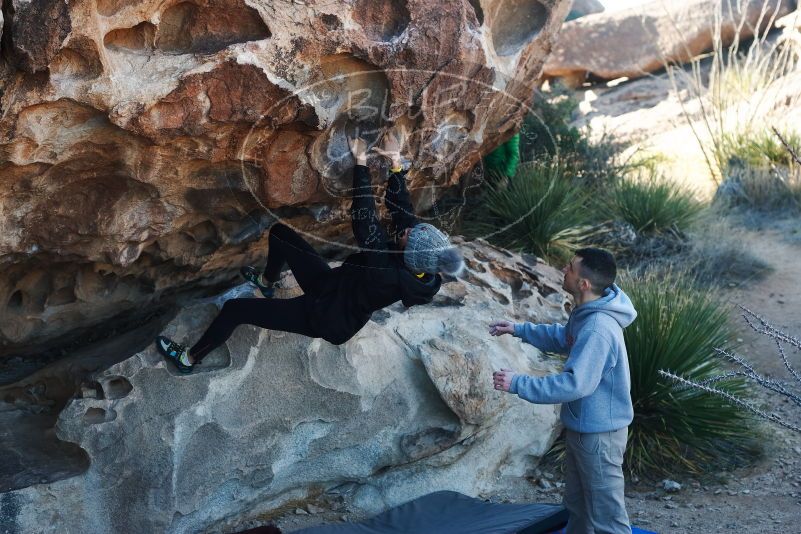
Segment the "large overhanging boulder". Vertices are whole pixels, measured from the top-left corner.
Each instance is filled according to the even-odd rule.
[[[683,63],[713,49],[716,34],[720,36],[723,46],[728,46],[736,38],[747,39],[796,7],[796,0],[696,0],[680,1],[657,0],[624,10],[595,14],[568,22],[563,27],[556,45],[542,70],[545,79],[560,78],[569,86],[578,86],[590,76],[596,79],[611,80],[623,77],[637,78],[662,69],[668,64]]]
[[[5,0],[0,92],[0,353],[33,352],[66,335],[86,335],[93,324],[135,325],[156,302],[163,304],[186,288],[229,284],[239,265],[264,259],[263,230],[278,217],[330,244],[347,239],[348,154],[344,134],[357,128],[371,140],[385,123],[403,124],[415,131],[410,141],[411,183],[420,210],[430,209],[442,189],[452,185],[486,153],[511,135],[521,119],[552,42],[570,6],[570,0],[369,0],[313,2],[277,2],[270,0],[144,0],[137,2],[121,0]]]
[[[206,357],[200,372],[178,376],[151,347],[91,375],[57,417],[56,436],[37,421],[52,422],[47,407],[64,402],[32,394],[38,384],[64,375],[48,368],[16,385],[0,389],[0,396],[16,406],[0,411],[2,428],[19,425],[17,436],[0,441],[2,483],[0,522],[11,532],[227,532],[252,519],[266,521],[289,506],[341,504],[372,513],[435,490],[450,489],[474,495],[503,489],[505,477],[523,476],[547,450],[558,432],[558,409],[554,406],[537,406],[492,389],[491,371],[504,367],[531,374],[553,373],[557,363],[510,336],[491,338],[486,329],[492,317],[563,323],[570,308],[557,270],[529,257],[521,257],[481,243],[462,244],[468,269],[459,279],[446,281],[432,304],[404,309],[400,303],[378,313],[358,335],[340,347],[292,334],[241,326],[227,344]],[[165,329],[170,336],[195,339],[218,311],[219,299],[185,308]],[[81,367],[82,361],[62,361],[55,365]],[[241,287],[226,295],[244,294]]]

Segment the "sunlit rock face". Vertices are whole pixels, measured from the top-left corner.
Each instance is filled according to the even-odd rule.
[[[559,364],[512,336],[490,337],[487,330],[492,319],[564,323],[570,308],[560,272],[530,256],[512,254],[480,242],[462,244],[467,267],[459,279],[447,279],[432,304],[406,309],[399,303],[381,311],[351,340],[339,346],[297,335],[242,326],[191,375],[178,375],[151,346],[89,375],[70,400],[56,399],[58,369],[46,369],[14,386],[0,388],[0,397],[14,405],[0,412],[0,428],[19,427],[11,439],[0,440],[0,451],[7,460],[0,467],[0,523],[11,532],[134,532],[235,532],[246,520],[264,522],[285,510],[312,503],[376,512],[433,491],[448,489],[475,495],[503,490],[511,477],[523,476],[549,448],[559,431],[557,406],[532,404],[492,388],[492,370],[507,368],[536,376],[554,372]],[[164,330],[175,339],[195,339],[217,313],[223,299],[250,293],[243,286],[222,297],[185,308]],[[299,293],[292,277],[286,275],[279,299]],[[95,355],[57,363],[72,368],[93,363]]]
[[[392,122],[414,130],[409,142],[410,178],[420,209],[431,208],[441,188],[452,185],[486,153],[508,137],[519,121],[556,34],[570,6],[570,0],[376,0],[288,2],[253,0],[126,1],[120,0],[5,0],[0,82],[0,352],[9,353],[122,316],[130,318],[187,287],[230,283],[238,266],[264,258],[263,230],[279,217],[331,244],[348,238],[347,196],[351,163],[344,135],[357,132],[374,141],[381,127]]]
[[[602,3],[597,0],[574,0],[573,2],[567,19],[570,20],[597,13],[600,13],[604,11],[604,7]]]
[[[662,69],[667,65],[685,62],[714,48],[715,36],[719,35],[724,47],[728,46],[736,39],[746,40],[776,22],[777,18],[792,11],[796,4],[796,0],[700,0],[670,1],[654,0],[623,10],[596,14],[566,23],[543,71],[545,78],[559,78],[571,86],[578,86],[590,76],[596,79],[611,80],[623,77],[637,78]]]

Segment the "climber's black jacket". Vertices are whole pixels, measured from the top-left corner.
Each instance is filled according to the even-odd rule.
[[[359,331],[369,320],[373,312],[401,300],[405,306],[429,303],[442,285],[439,274],[419,277],[405,266],[402,252],[389,237],[378,217],[368,168],[357,164],[353,173],[353,198],[351,210],[352,228],[360,251],[347,257],[342,265],[331,270],[320,291],[306,300],[310,322],[318,336],[334,344],[344,343]],[[418,223],[405,182],[405,172],[390,173],[385,196],[385,204],[390,214],[396,236]]]

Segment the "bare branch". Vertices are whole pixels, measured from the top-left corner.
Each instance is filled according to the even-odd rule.
[[[731,378],[734,378],[739,376],[744,377],[750,377],[747,373],[733,371],[725,374],[719,375],[697,382],[698,384],[703,385],[707,385]],[[692,389],[692,386],[686,385],[680,385],[674,389],[678,391],[682,391]]]
[[[679,384],[701,390],[723,398],[731,403],[741,407],[758,416],[765,419],[796,432],[801,433],[801,428],[795,426],[785,421],[776,414],[769,414],[759,409],[751,403],[738,398],[728,392],[695,382],[684,378],[669,371],[659,370],[658,373],[664,377],[668,378]]]
[[[724,357],[730,361],[738,364],[748,371],[749,374],[754,375],[758,374],[745,359],[731,352],[724,349],[716,348],[713,350],[718,354]]]
[[[782,144],[789,153],[794,161],[799,165],[801,165],[801,160],[792,147],[784,138],[779,132],[775,126],[772,126],[771,128]]]
[[[769,323],[763,318],[742,305],[739,305],[740,309],[746,313],[743,316],[750,327],[758,333],[763,334],[782,342],[793,346],[801,350],[801,340],[795,337],[781,331]],[[749,316],[759,321],[762,326],[761,328],[757,327],[749,318]]]
[[[717,354],[724,357],[730,361],[740,365],[747,371],[739,374],[745,377],[749,378],[765,388],[788,398],[801,407],[801,396],[788,391],[786,383],[771,379],[763,376],[755,371],[745,359],[731,352],[717,348],[714,349]]]
[[[780,342],[776,339],[776,344],[781,357],[786,367],[791,374],[796,380],[797,382],[801,383],[801,377],[790,364],[788,360],[785,352]]]
[[[756,383],[766,389],[791,401],[801,408],[801,395],[788,389],[791,384],[766,377],[757,372],[747,360],[730,350],[715,348],[715,354],[731,363],[738,365],[742,370],[729,372],[701,380],[696,380],[680,376],[668,370],[658,370],[659,374],[672,380],[677,384],[676,391],[696,389],[721,397],[731,403],[767,420],[797,432],[801,433],[801,429],[783,419],[775,413],[768,413],[758,408],[753,404],[715,386],[725,380],[740,377]],[[796,386],[801,383],[801,376],[790,363],[784,348],[784,343],[801,349],[801,342],[795,337],[784,333],[759,315],[741,305],[739,306],[744,312],[742,316],[748,326],[758,333],[774,340],[785,367],[794,379]]]

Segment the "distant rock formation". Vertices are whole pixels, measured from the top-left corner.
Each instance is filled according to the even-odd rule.
[[[777,18],[795,9],[796,0],[735,0],[730,2],[717,0],[695,0],[676,2],[658,0],[624,10],[583,17],[565,24],[556,45],[543,70],[543,77],[547,79],[559,78],[572,87],[578,86],[590,76],[596,79],[611,80],[622,77],[637,78],[661,69],[670,63],[682,63],[712,49],[717,25],[725,47],[737,37],[744,39],[753,36],[756,30],[774,22]]]

